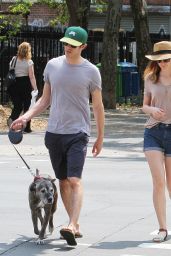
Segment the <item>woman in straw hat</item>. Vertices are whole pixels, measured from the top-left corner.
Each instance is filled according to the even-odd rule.
[[[144,151],[151,171],[153,182],[153,201],[159,225],[159,230],[157,234],[153,239],[154,242],[162,242],[166,240],[168,234],[166,222],[166,202],[165,187],[167,186],[170,198],[171,196],[171,42],[165,41],[154,43],[153,53],[146,56],[150,61],[144,72],[145,83],[144,90],[143,111],[150,116],[147,122],[146,121],[144,136]]]

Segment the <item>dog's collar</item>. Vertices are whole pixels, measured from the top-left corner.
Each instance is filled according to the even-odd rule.
[[[34,178],[34,182],[37,182],[35,181],[39,180],[43,178],[40,176],[35,176]]]

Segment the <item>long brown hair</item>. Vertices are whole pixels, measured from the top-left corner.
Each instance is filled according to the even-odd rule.
[[[30,60],[32,56],[31,53],[31,46],[28,42],[24,42],[22,43],[18,46],[18,50],[17,55],[19,58],[24,59]]]
[[[147,66],[144,72],[144,79],[147,80],[145,79],[150,79],[152,82],[157,83],[159,79],[160,72],[161,70],[157,62],[158,61],[150,61]]]

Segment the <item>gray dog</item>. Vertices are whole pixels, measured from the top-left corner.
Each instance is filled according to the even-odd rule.
[[[39,235],[38,239],[37,244],[44,244],[43,240],[45,237],[45,232],[48,224],[49,222],[49,232],[52,233],[54,229],[53,220],[53,215],[56,210],[57,206],[57,196],[58,198],[56,185],[54,183],[55,179],[53,179],[49,176],[45,177],[41,177],[37,169],[36,176],[31,184],[30,183],[29,190],[29,203],[31,211],[33,225],[35,234]],[[39,232],[38,225],[38,220],[39,219],[41,224],[41,228]],[[44,216],[42,216],[42,207],[44,210]]]

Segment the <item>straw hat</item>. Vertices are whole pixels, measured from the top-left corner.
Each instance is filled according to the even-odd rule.
[[[162,42],[155,43],[153,49],[153,53],[150,55],[146,55],[144,56],[150,60],[154,61],[163,60],[171,58],[171,42],[169,41],[160,41]]]

